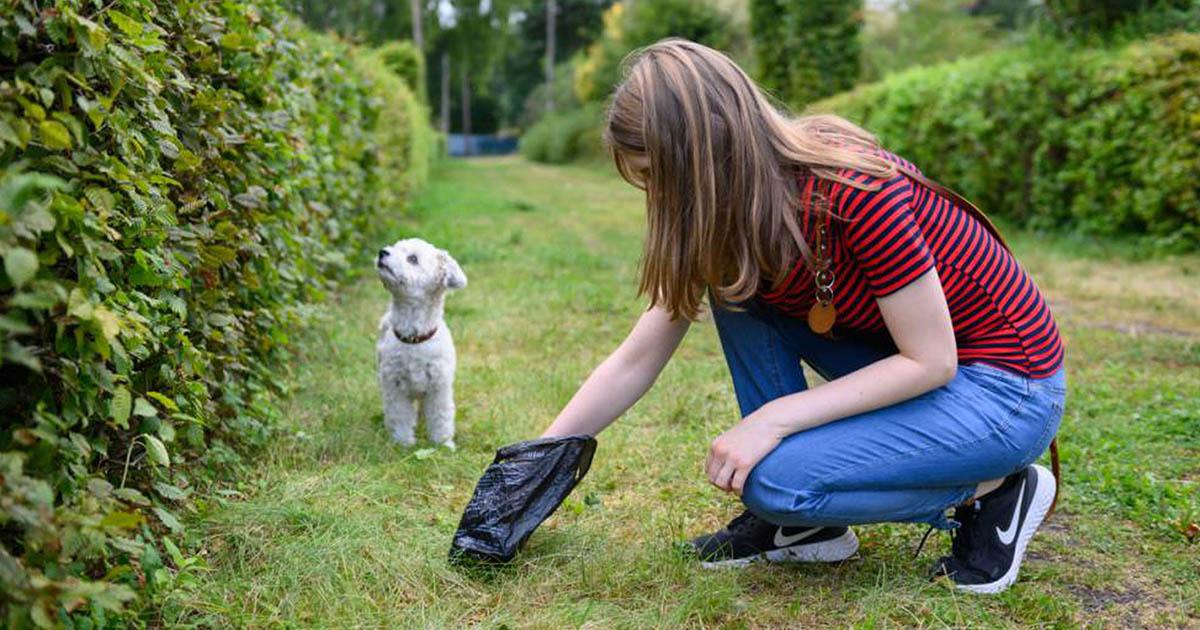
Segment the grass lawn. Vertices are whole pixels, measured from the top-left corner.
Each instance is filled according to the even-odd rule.
[[[1067,339],[1070,391],[1061,437],[1065,482],[1057,514],[1033,542],[1017,586],[996,597],[967,596],[926,580],[928,567],[949,548],[948,535],[933,536],[920,558],[912,557],[924,526],[883,524],[857,528],[862,544],[858,557],[838,565],[756,566],[740,571],[706,571],[677,556],[671,543],[720,526],[740,509],[735,500],[708,485],[701,472],[709,441],[736,420],[735,403],[711,322],[695,326],[649,396],[602,436],[590,475],[563,507],[535,534],[514,565],[488,575],[461,573],[445,562],[449,541],[476,480],[499,445],[537,436],[588,373],[623,337],[643,305],[634,290],[643,219],[642,194],[600,169],[545,167],[507,158],[451,162],[442,167],[399,236],[419,235],[456,254],[471,285],[449,299],[447,316],[459,346],[457,453],[394,447],[382,426],[374,375],[374,330],[387,295],[370,273],[327,305],[325,321],[306,335],[292,367],[295,385],[277,442],[258,457],[257,477],[244,481],[237,497],[212,500],[189,520],[209,568],[196,587],[176,592],[161,612],[166,622],[216,626],[431,627],[572,627],[1027,626],[1200,627],[1200,543],[1184,531],[1200,518],[1200,264],[1196,257],[1143,262],[1096,244],[1013,232],[1014,248],[1050,297]]]

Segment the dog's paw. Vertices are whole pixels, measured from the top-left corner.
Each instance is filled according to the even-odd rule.
[[[392,442],[400,446],[409,447],[415,445],[416,441],[414,434],[402,434],[392,433]]]
[[[438,445],[445,448],[450,451],[456,451],[456,445],[452,438],[443,442]]]

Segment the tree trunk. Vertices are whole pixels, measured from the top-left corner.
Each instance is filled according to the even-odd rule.
[[[461,70],[461,96],[462,127],[461,131],[464,136],[465,149],[466,154],[470,155],[474,154],[474,144],[470,138],[471,132],[471,93],[469,72],[469,68],[465,64]]]
[[[556,24],[557,4],[556,0],[547,0],[546,29],[546,44],[545,77],[547,87],[545,108],[547,112],[553,112],[555,108],[554,82],[555,78],[556,34]]]
[[[451,69],[450,56],[448,52],[443,52],[441,58],[440,114],[440,126],[442,135],[448,135],[450,126],[450,106],[451,78],[450,71]]]
[[[423,23],[422,14],[422,0],[410,0],[413,40],[418,50],[424,51]]]

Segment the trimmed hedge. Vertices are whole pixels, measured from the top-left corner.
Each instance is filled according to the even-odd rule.
[[[879,134],[885,146],[913,160],[933,176],[968,196],[986,211],[1032,227],[1064,227],[1095,235],[1140,235],[1161,251],[1192,251],[1200,249],[1200,191],[1195,179],[1200,171],[1200,33],[1180,33],[1116,49],[1091,50],[1050,43],[909,71],[815,104],[811,110],[838,113]]]
[[[141,593],[139,607],[184,584],[200,559],[187,557],[179,517],[208,483],[241,470],[241,452],[268,439],[289,336],[340,277],[374,245],[372,228],[385,213],[399,212],[410,189],[424,176],[432,136],[422,107],[379,57],[306,31],[274,2],[183,0],[60,0],[54,3],[13,0],[0,17],[0,333],[0,626],[122,625],[131,620],[122,608]]]

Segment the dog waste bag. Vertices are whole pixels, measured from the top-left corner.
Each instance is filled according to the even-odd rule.
[[[500,448],[477,484],[473,496],[465,509],[451,546],[450,557],[452,561],[472,560],[494,563],[502,563],[511,560],[525,541],[540,524],[552,514],[588,471],[596,445],[595,439],[589,436],[576,436],[546,438],[516,443]]]

